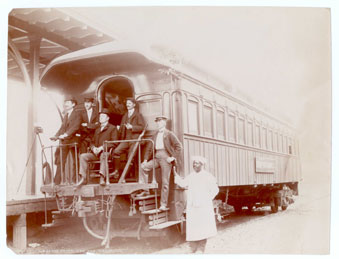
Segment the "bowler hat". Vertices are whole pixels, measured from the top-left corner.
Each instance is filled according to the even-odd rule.
[[[160,116],[156,116],[155,119],[156,122],[160,120],[167,120],[168,118],[166,116],[162,115]]]
[[[93,103],[94,102],[94,98],[90,97],[85,97],[84,100],[84,102],[92,102]]]
[[[99,114],[103,113],[109,115],[110,113],[108,109],[107,108],[103,108],[99,113]]]

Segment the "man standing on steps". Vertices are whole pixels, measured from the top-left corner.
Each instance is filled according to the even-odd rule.
[[[170,175],[172,168],[172,164],[173,160],[180,161],[182,146],[180,142],[176,136],[173,132],[166,129],[167,116],[159,116],[154,119],[158,128],[157,132],[153,135],[152,139],[155,145],[155,158],[151,157],[152,155],[152,145],[149,143],[146,148],[144,159],[144,161],[141,166],[143,170],[141,171],[140,178],[141,183],[148,183],[148,174],[153,168],[153,164],[155,168],[161,167],[162,186],[161,191],[160,210],[166,210],[168,201],[169,189],[169,183]],[[140,197],[149,194],[149,190],[145,190],[136,196]]]

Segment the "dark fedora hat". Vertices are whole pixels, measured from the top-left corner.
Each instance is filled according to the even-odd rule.
[[[93,103],[94,102],[94,98],[90,97],[85,97],[84,100],[84,102],[92,102]]]
[[[155,122],[162,120],[168,120],[167,116],[163,115],[159,116],[156,116],[155,118]]]
[[[77,105],[77,101],[75,97],[73,96],[66,96],[64,100],[64,102],[69,101],[73,102],[76,106]]]
[[[110,113],[108,109],[107,108],[103,108],[100,112],[99,110],[99,114],[103,113],[109,115]]]

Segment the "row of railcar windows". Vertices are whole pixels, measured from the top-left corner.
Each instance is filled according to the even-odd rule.
[[[227,113],[227,124],[225,121],[225,111],[220,108],[215,109],[216,111],[216,136],[214,136],[213,125],[213,110],[212,106],[206,105],[202,105],[202,123],[203,127],[202,132],[199,128],[199,106],[198,101],[188,100],[188,129],[189,133],[214,138],[257,148],[289,154],[294,153],[294,141],[292,138],[257,124],[253,124],[253,121],[246,121],[245,118],[239,117],[232,113]]]

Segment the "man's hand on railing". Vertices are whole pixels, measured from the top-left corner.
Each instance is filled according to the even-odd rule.
[[[173,163],[171,162],[175,161],[175,157],[169,157],[165,160],[169,163]]]
[[[58,137],[57,136],[52,136],[54,137],[50,137],[51,142],[52,141],[54,141],[58,140]]]
[[[148,169],[146,166],[147,162],[145,159],[141,164],[141,168],[145,171],[151,171],[151,169]]]

